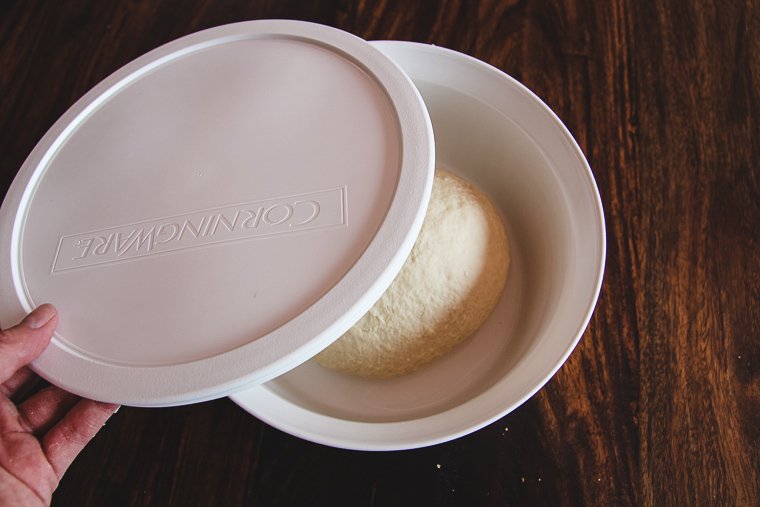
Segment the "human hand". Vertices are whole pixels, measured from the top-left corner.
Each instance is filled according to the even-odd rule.
[[[71,462],[117,409],[118,405],[83,399],[54,386],[44,388],[18,405],[12,400],[36,375],[27,367],[48,345],[58,320],[55,307],[45,304],[37,308],[18,325],[0,332],[0,505],[49,505],[54,490]]]

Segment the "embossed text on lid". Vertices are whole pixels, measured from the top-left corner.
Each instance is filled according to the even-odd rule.
[[[52,272],[91,267],[181,251],[234,241],[265,238],[323,228],[346,225],[346,187],[303,194],[210,209],[61,237],[54,258]]]

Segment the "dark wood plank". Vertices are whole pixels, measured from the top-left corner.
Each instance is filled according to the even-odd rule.
[[[641,204],[641,234],[635,246],[640,265],[636,281],[641,358],[640,418],[642,499],[676,498],[684,504],[753,505],[760,499],[758,420],[758,285],[760,270],[757,227],[760,222],[758,167],[758,78],[760,12],[753,2],[692,6],[685,4],[640,8],[636,18],[648,21],[650,37],[637,36],[636,43],[648,47],[647,59],[638,54],[636,64],[641,83],[639,87],[638,172]]]
[[[188,407],[155,410],[122,408],[70,468],[53,500],[56,505],[754,505],[760,502],[760,146],[760,8],[755,1],[637,2],[632,0],[379,2],[311,1],[159,1],[29,0],[0,2],[0,185],[5,189],[38,139],[77,98],[120,66],[164,42],[207,27],[255,18],[296,18],[335,26],[369,39],[400,39],[433,43],[468,53],[510,73],[536,92],[559,114],[588,156],[599,185],[607,218],[608,256],[604,286],[596,312],[578,348],[549,384],[519,409],[479,432],[446,444],[407,452],[366,453],[337,450],[302,441],[264,425],[225,399]]]

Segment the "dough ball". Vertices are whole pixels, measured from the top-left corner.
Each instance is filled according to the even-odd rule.
[[[316,357],[318,363],[328,368],[365,377],[386,378],[412,372],[447,352],[478,329],[491,314],[501,295],[507,278],[509,263],[509,248],[503,224],[495,209],[485,195],[468,182],[450,172],[438,169],[435,176],[430,203],[419,235],[410,255],[399,274],[374,306],[345,334]]]

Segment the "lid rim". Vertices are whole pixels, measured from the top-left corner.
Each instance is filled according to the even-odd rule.
[[[32,298],[19,292],[25,289],[20,255],[20,234],[30,197],[47,169],[46,163],[71,130],[116,89],[173,55],[221,39],[247,38],[252,34],[292,35],[331,48],[361,64],[387,94],[398,118],[401,152],[399,179],[389,209],[369,246],[339,282],[306,310],[284,325],[250,343],[217,355],[187,362],[163,366],[130,366],[98,363],[65,350],[56,334],[51,345],[32,365],[33,370],[52,383],[81,396],[136,406],[167,406],[193,403],[226,396],[239,390],[261,383],[289,370],[319,352],[357,321],[374,303],[388,286],[408,255],[419,231],[432,187],[434,156],[432,125],[421,97],[411,81],[395,63],[365,41],[353,35],[326,26],[296,21],[267,20],[245,22],[208,29],[165,44],[119,69],[83,96],[55,123],[30,153],[13,182],[0,209],[0,271],[14,275],[0,278],[0,291],[8,302],[0,311],[0,322],[6,325],[15,323],[35,305]],[[296,346],[282,346],[285,335],[298,338]]]

